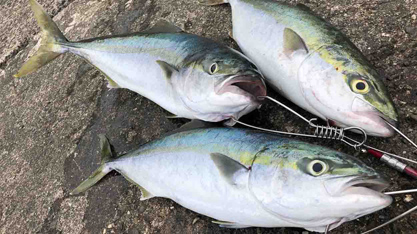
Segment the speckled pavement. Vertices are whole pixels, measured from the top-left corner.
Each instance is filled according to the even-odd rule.
[[[105,132],[118,153],[129,151],[178,127],[187,121],[164,118],[168,113],[152,102],[128,90],[106,88],[104,77],[85,61],[71,54],[65,54],[33,74],[18,80],[12,76],[33,52],[41,35],[26,0],[0,0],[0,208],[0,233],[231,233],[306,233],[301,229],[280,228],[276,229],[253,228],[236,230],[220,228],[208,218],[187,210],[167,199],[157,198],[139,202],[140,191],[116,173],[112,173],[91,190],[79,196],[69,196],[69,192],[91,173],[100,163],[98,134]],[[385,83],[399,111],[402,130],[417,142],[417,0],[304,0],[291,2],[303,3],[343,31],[363,52],[385,77]],[[162,18],[174,23],[188,32],[208,37],[236,48],[236,44],[227,36],[231,26],[230,7],[226,5],[211,7],[202,6],[191,0],[101,0],[40,0],[41,5],[51,14],[68,39],[73,40],[144,30]],[[416,194],[410,196],[400,195],[395,197],[395,202],[388,208],[376,213],[345,224],[330,233],[359,233],[390,219],[417,204]],[[260,109],[242,119],[247,122],[266,127],[301,132],[310,130],[306,124],[289,113],[268,102]],[[337,142],[312,140],[317,143],[355,155],[393,181],[390,190],[417,188],[417,182],[386,167],[379,161]],[[417,151],[398,136],[390,139],[371,138],[369,144],[416,159]],[[417,233],[417,212],[383,229],[380,233]],[[312,115],[295,108],[306,116]],[[271,91],[272,96],[283,99]]]

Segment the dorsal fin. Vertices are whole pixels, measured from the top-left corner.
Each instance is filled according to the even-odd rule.
[[[167,136],[178,133],[183,132],[184,132],[196,129],[203,129],[220,127],[222,126],[218,123],[201,121],[201,120],[194,119],[187,123],[186,123],[179,128],[176,129],[166,134],[165,136]]]
[[[296,6],[297,7],[302,10],[305,11],[310,12],[314,12],[310,9],[312,8],[310,8],[306,5],[301,3],[297,3]]]
[[[303,39],[295,32],[291,29],[289,28],[285,28],[284,31],[283,39],[284,43],[284,52],[289,58],[293,53],[294,52],[300,50],[305,51],[303,52],[308,53],[308,50]]]
[[[159,20],[157,23],[150,28],[144,31],[141,32],[145,33],[180,33],[184,32],[182,29],[171,23],[165,20]]]

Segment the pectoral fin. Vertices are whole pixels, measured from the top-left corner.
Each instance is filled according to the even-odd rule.
[[[173,74],[179,71],[176,68],[170,64],[166,62],[161,60],[158,60],[156,61],[163,71],[165,76],[166,77],[168,81],[170,81]]]
[[[303,39],[295,32],[292,30],[288,28],[285,28],[284,31],[284,39],[283,37],[284,45],[284,52],[287,57],[291,57],[292,54],[296,51],[300,50],[306,53],[307,55],[308,51],[308,50]]]
[[[220,153],[211,153],[210,156],[219,171],[222,176],[226,181],[228,183],[232,185],[238,185],[239,183],[239,179],[238,177],[243,174],[249,173],[249,169],[247,168],[239,162],[227,156]]]

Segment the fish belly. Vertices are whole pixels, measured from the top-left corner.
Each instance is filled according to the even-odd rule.
[[[180,117],[193,118],[192,113],[185,107],[173,88],[171,83],[165,76],[163,71],[156,61],[159,60],[166,61],[166,58],[159,56],[146,53],[120,53],[112,51],[95,50],[80,48],[70,48],[70,51],[86,59],[117,84],[119,87],[129,89],[153,101],[165,109]]]
[[[283,40],[284,30],[286,26],[277,21],[274,17],[255,7],[249,1],[231,0],[233,27],[233,36],[241,49],[258,67],[261,71],[270,85],[278,92],[296,104],[318,116],[322,116],[306,101],[298,79],[298,71],[301,64],[304,60],[306,56],[297,54],[290,56],[284,55]]]
[[[209,154],[205,154],[193,152],[174,152],[168,153],[149,155],[142,155],[113,162],[113,165],[109,165],[134,181],[155,196],[168,198],[187,208],[196,212],[213,218],[222,221],[226,221],[247,226],[261,226],[266,227],[289,226],[292,225],[279,219],[264,211],[248,190],[246,184],[238,186],[228,184],[222,177],[211,159]]]

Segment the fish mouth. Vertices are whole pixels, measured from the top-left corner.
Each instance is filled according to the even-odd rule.
[[[382,191],[388,187],[389,183],[384,179],[378,176],[349,176],[346,178],[350,180],[336,193],[341,196],[348,195],[358,195],[368,197],[368,202],[372,201],[372,205],[367,206],[360,210],[340,219],[335,222],[331,223],[329,228],[331,230],[339,226],[343,223],[352,220],[356,219],[363,216],[374,212],[388,206],[392,203],[392,197],[382,193]]]
[[[383,113],[380,113],[380,117],[382,120],[387,122],[396,128],[398,128],[398,120],[393,119],[388,117],[387,116],[382,114]]]
[[[396,128],[398,125],[398,121],[389,115],[385,114],[377,108],[363,100],[359,98],[355,98],[354,102],[352,104],[352,112],[357,126],[363,128],[369,135],[383,137],[390,137],[394,135],[395,131],[390,125],[394,126]]]
[[[366,119],[359,125],[357,126],[364,129],[368,135],[382,137],[391,137],[395,134],[395,130],[388,124],[390,124],[396,128],[397,128],[398,124],[398,120],[391,119],[380,112],[376,110],[375,111],[356,113],[357,115],[362,117],[366,117]]]
[[[349,194],[349,189],[352,188],[357,188],[369,190],[380,193],[389,186],[389,183],[385,180],[380,177],[376,176],[368,176],[364,177],[356,177],[349,181],[346,185],[344,191],[344,193],[348,192]],[[361,191],[356,191],[359,192]]]
[[[216,94],[221,95],[225,93],[231,93],[245,96],[249,97],[253,100],[258,101],[258,97],[266,95],[266,86],[264,81],[259,75],[255,75],[249,74],[251,75],[233,75],[228,78],[218,86],[217,90],[215,90]]]
[[[380,192],[389,186],[388,182],[379,176],[342,176],[325,181],[325,186],[327,191],[329,195],[334,196],[341,196],[345,195],[354,194],[363,195],[371,193],[376,194],[376,193],[383,194]],[[340,180],[340,183],[334,183],[334,180]]]

